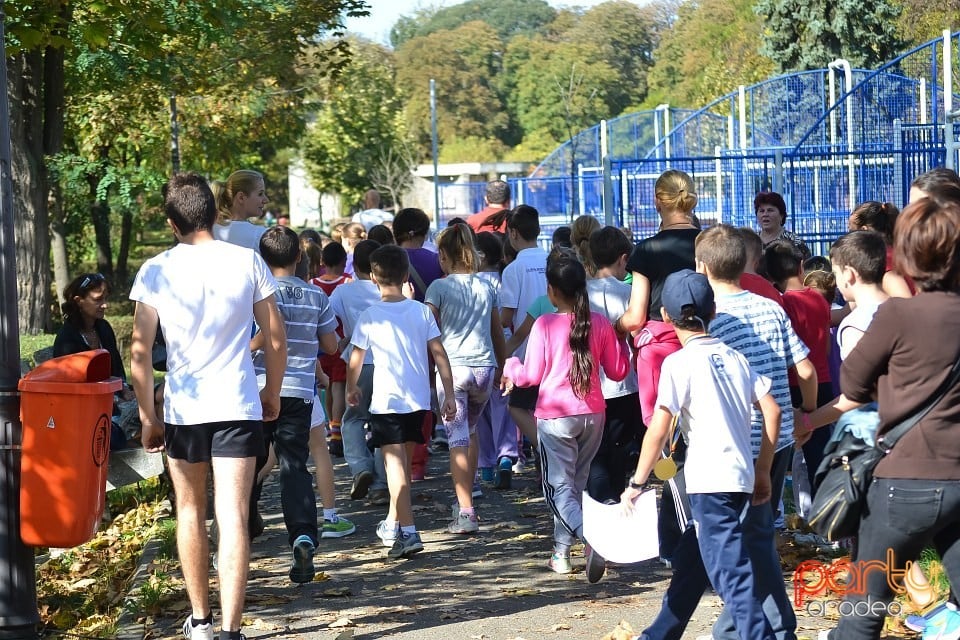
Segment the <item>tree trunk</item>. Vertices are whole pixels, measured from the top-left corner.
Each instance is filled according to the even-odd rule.
[[[133,221],[133,217],[132,212],[129,208],[125,208],[122,213],[121,220],[121,232],[116,267],[116,285],[125,290],[128,279],[128,259],[132,233]]]
[[[102,173],[91,173],[86,177],[90,187],[91,204],[90,209],[91,217],[94,228],[97,263],[98,271],[102,274],[112,283],[113,279],[113,273],[112,250],[110,240],[110,210],[107,202],[98,198],[97,191],[103,177]],[[101,157],[106,161],[108,154],[108,149],[101,149]]]
[[[49,298],[50,287],[47,172],[44,165],[45,141],[55,139],[45,131],[45,117],[49,112],[45,107],[45,98],[58,96],[56,83],[59,82],[59,98],[62,104],[63,88],[62,55],[59,59],[59,78],[53,67],[45,72],[44,52],[38,50],[19,53],[9,59],[7,90],[10,98],[10,118],[12,161],[11,170],[13,185],[18,296],[18,321],[21,334],[35,334],[49,328],[50,311]],[[63,122],[61,117],[58,122],[48,123],[53,127],[59,126],[62,135]],[[54,83],[49,91],[45,91],[45,82]],[[56,68],[57,59],[47,61]]]
[[[62,195],[55,185],[51,190],[53,196],[50,201],[50,236],[54,273],[54,282],[58,306],[62,306],[64,299],[64,292],[70,281],[69,264],[67,245],[66,231],[63,219],[63,212]]]

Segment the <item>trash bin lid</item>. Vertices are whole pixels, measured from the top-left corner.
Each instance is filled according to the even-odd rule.
[[[95,349],[62,356],[48,360],[40,364],[24,376],[23,380],[76,383],[81,382],[94,382],[106,380],[111,376],[112,368],[110,353],[104,349]]]
[[[18,384],[18,389],[22,392],[41,394],[84,395],[111,395],[121,390],[124,382],[116,376],[105,380],[93,382],[52,382],[44,380],[21,379]]]

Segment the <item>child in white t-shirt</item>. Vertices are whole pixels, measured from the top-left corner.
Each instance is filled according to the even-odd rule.
[[[854,231],[839,239],[831,249],[830,256],[833,270],[839,289],[845,300],[856,306],[842,321],[838,329],[837,336],[841,357],[845,359],[867,330],[878,307],[890,297],[882,288],[886,259],[886,246],[883,236],[876,231]],[[800,428],[795,430],[795,438],[800,445],[808,440],[815,429],[837,422],[833,437],[840,437],[845,430],[851,430],[866,441],[872,441],[879,422],[875,404],[864,405],[850,400],[841,394],[812,413],[798,415]]]
[[[360,404],[346,407],[342,417],[341,430],[344,457],[353,477],[350,496],[354,500],[368,498],[370,503],[376,506],[382,506],[389,503],[386,478],[381,454],[374,455],[367,446],[366,427],[369,420],[369,406],[372,394],[373,358],[367,351],[358,381],[361,394]],[[351,351],[350,338],[361,314],[372,305],[380,301],[380,294],[376,284],[371,280],[370,254],[382,245],[374,240],[363,240],[354,247],[354,280],[336,288],[330,296],[331,306],[342,326],[343,338],[340,343],[341,357],[345,364],[349,361]]]
[[[410,498],[411,464],[414,447],[424,441],[421,425],[425,414],[431,407],[428,353],[433,356],[445,397],[440,413],[447,419],[452,419],[456,412],[450,364],[440,339],[440,333],[435,319],[427,306],[404,296],[403,287],[409,275],[409,259],[405,250],[395,245],[379,247],[370,257],[373,281],[380,289],[381,301],[371,306],[361,314],[350,340],[353,350],[350,356],[347,380],[347,403],[353,407],[360,403],[361,393],[358,383],[366,352],[371,351],[373,358],[373,386],[369,410],[372,445],[382,448],[390,496],[388,517],[378,525],[377,534],[385,545],[390,547],[389,558],[407,557],[423,550],[423,545],[414,523]]]
[[[695,527],[688,527],[681,536],[675,556],[674,572],[661,611],[642,637],[680,637],[707,586],[702,569],[733,615],[738,635],[742,640],[768,640],[774,637],[754,588],[754,568],[749,549],[755,536],[774,538],[774,528],[745,526],[743,516],[749,506],[771,500],[770,472],[780,424],[780,407],[770,392],[770,380],[754,372],[742,355],[705,331],[715,312],[714,294],[706,277],[686,269],[667,276],[661,293],[663,320],[672,324],[683,347],[663,360],[655,412],[645,435],[637,468],[620,501],[629,506],[641,492],[670,435],[670,426],[677,417],[689,443],[683,472]],[[751,447],[751,410],[754,405],[762,412],[764,426],[759,456],[754,464]]]

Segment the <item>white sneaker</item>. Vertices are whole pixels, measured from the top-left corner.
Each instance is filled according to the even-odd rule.
[[[192,622],[192,615],[189,615],[185,621],[182,628],[183,635],[186,640],[214,640],[213,624],[209,623],[194,626]]]
[[[380,539],[383,545],[388,548],[392,548],[399,535],[400,528],[398,523],[392,530],[388,530],[385,520],[379,522],[376,530],[376,534]]]

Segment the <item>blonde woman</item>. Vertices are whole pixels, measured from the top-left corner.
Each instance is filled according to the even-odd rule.
[[[264,206],[270,201],[265,192],[265,183],[262,174],[251,170],[239,170],[234,172],[224,181],[215,181],[210,185],[216,199],[218,218],[213,227],[213,234],[216,239],[259,251],[259,240],[267,228],[249,222],[248,218],[264,216]]]
[[[664,282],[670,274],[685,269],[695,269],[694,246],[699,231],[694,212],[698,200],[691,177],[680,170],[667,170],[656,180],[654,204],[662,222],[657,234],[638,243],[629,258],[626,267],[632,275],[631,293],[628,308],[613,326],[619,334],[634,333],[637,352],[637,380],[643,425],[649,424],[654,412],[661,366],[664,359],[681,347],[671,324],[663,322],[661,315],[661,294]],[[660,555],[666,562],[671,560],[688,517],[689,508],[682,483],[682,474],[678,474],[665,485],[664,509],[660,513]],[[674,460],[681,460],[682,450],[674,452]]]

